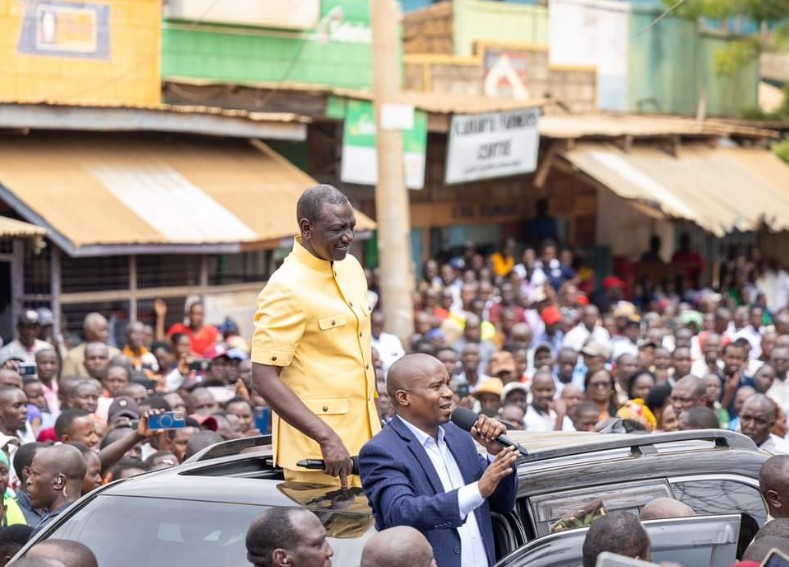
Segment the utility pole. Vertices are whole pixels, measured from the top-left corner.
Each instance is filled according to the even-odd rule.
[[[396,0],[371,0],[369,4],[371,12],[372,34],[374,96],[378,167],[378,182],[375,189],[376,215],[381,276],[380,287],[386,330],[405,340],[413,333],[413,300],[414,278],[412,270],[409,206],[408,191],[405,186],[402,131],[398,129],[383,129],[381,121],[382,110],[387,104],[396,103],[401,91],[398,26],[401,19]]]

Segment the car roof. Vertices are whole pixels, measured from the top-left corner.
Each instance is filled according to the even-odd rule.
[[[528,476],[529,483],[521,483],[520,493],[536,494],[545,491],[579,486],[579,468],[584,470],[583,485],[609,482],[623,476],[633,480],[662,476],[722,472],[756,478],[766,455],[758,450],[750,439],[740,434],[722,430],[708,430],[645,435],[572,432],[533,433],[512,431],[507,434],[527,449],[530,455],[519,462],[519,476]],[[101,490],[103,495],[195,500],[267,506],[302,506],[314,511],[336,511],[339,497],[344,512],[370,514],[366,499],[360,489],[340,495],[335,487],[319,487],[291,482],[285,483],[282,471],[272,465],[270,435],[255,438],[221,443],[199,453],[178,467],[153,472],[114,483]]]

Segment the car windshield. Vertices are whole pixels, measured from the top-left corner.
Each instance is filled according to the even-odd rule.
[[[245,544],[246,531],[252,520],[266,508],[262,506],[172,499],[100,495],[47,537],[75,540],[84,543],[94,551],[100,565],[111,565],[115,567],[137,567],[141,565],[188,565],[192,567],[248,567]],[[318,513],[329,533],[339,536],[328,538],[334,552],[333,565],[358,565],[365,540],[372,534],[370,518],[356,514]]]

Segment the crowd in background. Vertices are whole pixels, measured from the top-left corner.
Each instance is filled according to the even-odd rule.
[[[718,269],[719,289],[701,287],[705,265],[684,234],[671,262],[678,275],[655,282],[645,277],[630,284],[616,276],[602,277],[596,287],[594,275],[570,249],[561,249],[551,240],[535,248],[506,240],[500,250],[485,256],[471,246],[442,263],[431,259],[424,265],[416,296],[415,332],[406,345],[382,331],[382,315],[374,314],[373,333],[381,362],[381,382],[390,363],[407,351],[433,354],[447,366],[458,403],[504,420],[511,429],[651,432],[684,429],[721,428],[743,432],[759,446],[774,452],[789,451],[785,438],[789,388],[785,383],[789,360],[789,276],[773,260],[763,261],[757,249],[733,256]],[[660,263],[660,240],[654,237],[640,264]],[[378,401],[385,420],[391,409],[384,393]],[[369,282],[373,299],[377,299],[376,273],[370,272]]]

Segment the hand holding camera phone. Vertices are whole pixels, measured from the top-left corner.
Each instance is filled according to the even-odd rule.
[[[17,368],[17,372],[20,376],[24,377],[29,376],[35,376],[37,373],[37,367],[35,363],[20,363]]]
[[[148,430],[155,430],[176,429],[185,427],[185,418],[182,414],[172,411],[151,415],[148,418]]]

